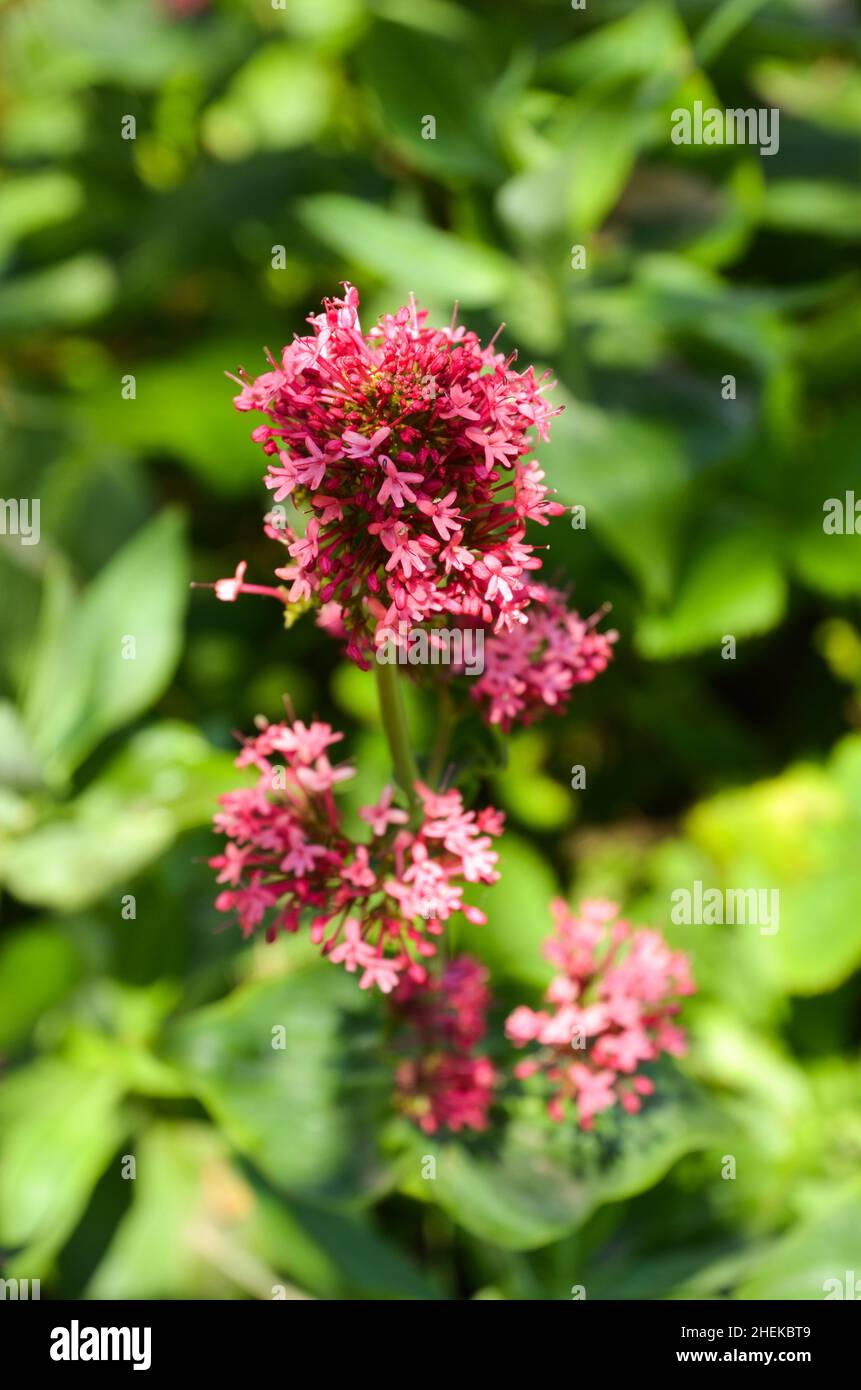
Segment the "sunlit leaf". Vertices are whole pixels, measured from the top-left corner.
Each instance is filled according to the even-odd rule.
[[[503,253],[491,247],[467,242],[449,233],[344,194],[317,194],[300,202],[301,221],[323,242],[357,268],[370,270],[378,277],[397,288],[399,296],[405,299],[411,289],[419,297],[458,301],[465,306],[490,304],[504,295],[516,270]]]
[[[168,510],[142,529],[111,561],[84,592],[63,629],[46,631],[44,650],[38,650],[25,716],[35,747],[50,766],[61,772],[74,768],[99,739],[146,709],[160,694],[173,672],[180,651],[182,618],[188,597],[188,574],[182,522],[177,514]]]

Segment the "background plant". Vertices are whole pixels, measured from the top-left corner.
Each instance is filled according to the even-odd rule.
[[[288,9],[224,0],[185,18],[145,0],[32,0],[4,5],[0,182],[1,495],[42,499],[42,543],[0,545],[2,1012],[0,1231],[7,1275],[39,1277],[57,1294],[271,1296],[272,1285],[317,1296],[565,1297],[576,1282],[592,1296],[822,1296],[822,1280],[859,1267],[859,1036],[859,538],[822,535],[822,503],[858,483],[858,99],[856,11],[847,4],[620,4],[574,12],[561,3],[291,3]],[[475,327],[553,368],[566,409],[540,458],[563,502],[586,506],[586,530],[556,526],[551,574],[585,610],[608,597],[623,640],[599,685],[578,692],[567,717],[512,736],[506,768],[478,724],[462,735],[492,800],[509,812],[500,890],[488,888],[478,949],[516,1004],[548,983],[539,950],[553,893],[611,896],[693,955],[700,994],[687,1005],[693,1047],[674,1095],[603,1149],[595,1136],[548,1135],[526,1116],[504,1150],[409,1138],[387,1119],[389,1078],[363,997],[339,972],[214,933],[206,821],[232,775],[232,730],[280,708],[281,692],[347,731],[359,771],[348,795],[367,804],[389,774],[370,684],[307,622],[284,640],[263,603],[237,611],[187,589],[188,578],[232,573],[238,553],[268,574],[257,456],[223,378],[346,277],[361,283],[369,316],[413,290],[441,322],[457,297]],[[697,877],[717,885],[767,881],[781,890],[781,932],[669,927],[669,892]],[[781,153],[669,145],[670,110],[694,102],[781,107]],[[416,745],[429,744],[437,710],[418,696],[407,711]],[[136,635],[137,661],[117,659],[123,635]],[[137,1156],[136,1181],[118,1179],[124,1153]],[[299,1067],[269,1045],[276,1024]],[[724,635],[736,636],[737,660],[719,658]],[[724,1154],[737,1157],[737,1179],[720,1179]],[[127,113],[137,116],[137,140],[119,138]],[[586,271],[571,269],[573,245],[586,247]],[[421,139],[424,115],[436,116],[437,140]],[[572,767],[587,768],[587,788],[571,790]],[[420,1176],[427,1153],[437,1154],[437,1179]],[[736,400],[721,399],[726,373],[737,377]],[[548,1181],[531,1182],[537,1147]]]

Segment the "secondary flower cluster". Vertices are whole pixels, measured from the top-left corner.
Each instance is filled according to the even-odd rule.
[[[486,968],[468,956],[459,956],[450,961],[440,974],[429,977],[424,986],[404,978],[391,997],[393,1009],[400,1024],[399,1043],[409,1049],[411,1056],[399,1064],[395,1072],[396,1106],[426,1133],[435,1133],[442,1127],[455,1131],[465,1128],[481,1131],[487,1127],[489,1109],[497,1076],[487,1056],[473,1056],[473,1050],[486,1032],[486,1012],[490,1002]]]
[[[329,959],[360,975],[362,989],[375,985],[387,994],[405,977],[420,985],[427,978],[423,961],[434,955],[443,924],[458,911],[475,925],[485,922],[484,913],[462,901],[464,883],[493,883],[497,878],[491,837],[501,833],[503,816],[492,808],[466,812],[459,791],[437,794],[417,782],[422,821],[411,829],[407,812],[394,805],[391,787],[385,789],[378,804],[359,809],[372,835],[368,843],[357,843],[345,835],[333,791],[340,782],[354,775],[352,767],[331,764],[327,751],[344,737],[324,723],[263,723],[257,735],[245,741],[236,766],[255,766],[260,774],[256,786],[223,794],[214,827],[228,837],[224,852],[209,860],[225,887],[216,900],[218,910],[235,913],[246,936],[265,923],[267,939],[273,940],[281,930],[294,933],[307,921],[312,939]]]
[[[670,949],[659,932],[634,928],[619,919],[617,905],[601,900],[585,901],[575,915],[561,899],[552,903],[556,929],[544,952],[558,971],[546,993],[547,1007],[537,1011],[522,1005],[507,1018],[506,1034],[517,1047],[537,1043],[539,1051],[516,1067],[515,1074],[522,1079],[541,1072],[552,1086],[548,1110],[553,1119],[561,1121],[572,1106],[583,1129],[592,1129],[595,1115],[619,1102],[631,1114],[640,1109],[642,1097],[652,1093],[655,1085],[639,1071],[643,1064],[655,1061],[663,1052],[681,1056],[685,1049],[685,1033],[671,1021],[679,1009],[675,998],[695,992],[687,957]]]
[[[296,338],[267,372],[250,382],[243,374],[237,409],[262,412],[268,420],[252,432],[270,460],[266,482],[276,504],[287,500],[310,518],[302,535],[271,513],[268,533],[283,542],[290,559],[276,574],[287,584],[286,602],[327,604],[329,620],[343,623],[349,656],[362,664],[404,624],[419,626],[455,617],[507,632],[521,622],[530,598],[529,574],[541,565],[525,536],[527,520],[543,523],[564,509],[549,498],[540,467],[528,458],[533,434],[546,439],[552,410],[531,367],[516,373],[512,361],[463,327],[430,328],[414,302],[385,317],[365,335],[360,327],[357,289],[346,284],[344,298],[325,301],[325,313],[310,316],[312,334]],[[247,590],[238,574],[238,587],[227,598]]]
[[[486,638],[484,648],[484,672],[471,685],[471,693],[482,709],[488,721],[508,731],[515,720],[529,725],[551,710],[562,713],[575,685],[591,682],[606,668],[612,657],[612,644],[618,639],[615,631],[604,633],[595,630],[600,614],[584,620],[576,611],[567,608],[565,595],[555,589],[535,585],[526,623],[506,635]]]

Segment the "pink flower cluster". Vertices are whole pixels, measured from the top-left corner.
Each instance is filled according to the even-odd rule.
[[[365,665],[375,646],[398,638],[403,626],[433,624],[449,615],[507,633],[520,623],[530,598],[529,574],[541,565],[525,536],[527,520],[543,523],[564,509],[550,498],[537,462],[527,459],[535,436],[546,439],[552,410],[531,367],[516,373],[512,361],[463,327],[431,328],[413,301],[364,334],[358,316],[358,290],[346,283],[344,299],[325,300],[325,312],[309,318],[313,332],[290,343],[267,372],[250,382],[243,374],[237,409],[262,412],[268,420],[252,432],[270,460],[266,483],[276,504],[288,500],[309,518],[301,536],[273,513],[266,533],[286,546],[289,559],[275,574],[288,585],[287,602],[325,604],[328,624],[343,623],[349,657]]]
[[[604,633],[595,630],[600,614],[585,620],[575,611],[567,608],[565,595],[555,589],[534,585],[526,622],[510,633],[486,638],[484,650],[484,672],[471,683],[471,697],[480,705],[490,723],[500,725],[507,732],[516,719],[526,725],[534,722],[549,711],[562,712],[575,685],[589,683],[605,670],[612,657],[612,646],[618,635],[614,630]]]
[[[619,1102],[629,1114],[639,1111],[643,1097],[654,1092],[653,1082],[639,1071],[642,1065],[656,1060],[663,1053],[681,1055],[685,1049],[685,1034],[670,1021],[680,1009],[674,998],[695,992],[687,956],[670,949],[659,932],[634,928],[619,919],[617,905],[601,900],[585,901],[576,916],[561,899],[552,903],[556,929],[544,952],[558,971],[546,993],[547,1007],[537,1011],[522,1005],[506,1021],[506,1034],[516,1046],[538,1044],[538,1053],[517,1065],[514,1073],[521,1079],[540,1072],[553,1084],[548,1109],[553,1120],[562,1120],[569,1106],[574,1106],[581,1128],[593,1129],[595,1115]]]
[[[395,1076],[397,1107],[426,1133],[436,1133],[440,1128],[484,1130],[488,1123],[488,1112],[497,1078],[488,1057],[472,1055],[474,1047],[484,1037],[490,996],[487,986],[487,971],[480,963],[467,956],[459,956],[450,961],[442,972],[421,985],[405,978],[392,996],[392,1006],[402,1026],[401,1035],[406,1034],[412,1056],[399,1064]]]
[[[218,910],[235,913],[246,937],[265,922],[267,939],[273,940],[281,930],[294,933],[307,921],[312,939],[329,959],[360,975],[362,989],[375,985],[387,994],[405,977],[420,985],[427,976],[422,961],[434,955],[444,922],[460,911],[474,925],[486,921],[483,912],[463,902],[463,883],[493,883],[497,878],[491,837],[501,834],[503,815],[491,808],[466,812],[459,791],[436,794],[420,783],[415,787],[421,804],[421,824],[409,829],[407,812],[395,806],[391,788],[385,789],[378,804],[359,809],[372,835],[368,843],[356,843],[345,835],[333,793],[338,783],[354,775],[350,766],[332,766],[327,751],[344,737],[324,723],[263,723],[257,735],[245,741],[236,766],[255,766],[260,774],[256,786],[223,794],[214,827],[228,837],[224,852],[209,860],[225,887],[216,900]]]

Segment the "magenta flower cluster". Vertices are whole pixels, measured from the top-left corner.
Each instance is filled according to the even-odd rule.
[[[438,794],[417,783],[422,813],[416,829],[408,828],[408,814],[393,804],[391,787],[385,789],[377,805],[362,807],[359,813],[371,832],[367,842],[355,842],[344,833],[334,792],[338,784],[355,775],[351,766],[331,764],[327,751],[344,737],[324,723],[269,723],[245,743],[236,764],[258,769],[258,784],[222,795],[214,828],[227,836],[226,850],[209,861],[225,888],[215,901],[218,910],[236,914],[246,937],[263,924],[270,941],[281,931],[295,933],[308,915],[312,940],[330,960],[359,975],[362,989],[375,985],[388,994],[405,974],[415,985],[427,981],[426,960],[434,955],[444,924],[457,912],[474,924],[483,924],[486,916],[463,901],[463,885],[497,881],[492,838],[501,834],[503,816],[491,808],[467,812],[457,790]]]
[[[422,988],[411,979],[404,979],[392,997],[392,1007],[399,1024],[395,1044],[409,1055],[397,1065],[395,1076],[395,1106],[429,1134],[443,1128],[455,1131],[465,1128],[482,1131],[488,1124],[488,1112],[499,1077],[489,1058],[473,1051],[486,1034],[486,1014],[491,1001],[486,967],[464,954],[451,960],[438,976],[430,977]]]
[[[550,711],[561,712],[575,686],[591,682],[607,668],[612,656],[612,645],[617,639],[616,631],[598,632],[595,618],[583,620],[578,613],[566,607],[565,596],[557,590],[535,585],[527,622],[503,637],[491,637],[484,645],[484,671],[471,685],[470,695],[480,705],[490,724],[499,725],[507,732],[515,722],[529,725]]]
[[[543,523],[564,509],[550,498],[539,466],[528,459],[533,433],[544,439],[553,413],[531,368],[516,373],[511,360],[462,327],[428,328],[425,311],[410,303],[363,335],[358,317],[358,292],[347,284],[344,298],[326,302],[324,313],[310,318],[313,334],[295,339],[266,373],[244,384],[236,408],[264,413],[269,421],[252,431],[270,461],[265,482],[276,504],[286,501],[311,515],[301,538],[288,525],[272,527],[272,534],[286,546],[290,559],[276,574],[287,583],[289,603],[312,599],[338,606],[352,658],[361,662],[402,625],[421,626],[447,616],[507,631],[522,621],[531,596],[530,575],[541,563],[525,538],[527,520]]]
[[[402,646],[405,631],[449,624],[486,630],[487,670],[471,694],[488,721],[508,729],[514,721],[531,722],[549,709],[561,712],[575,686],[596,678],[611,659],[616,634],[597,632],[598,614],[587,620],[567,609],[564,595],[532,578],[542,563],[525,534],[528,521],[545,525],[565,509],[551,497],[538,462],[528,457],[535,439],[546,439],[554,411],[543,395],[548,379],[512,369],[514,353],[506,357],[459,325],[433,330],[413,301],[362,334],[357,290],[347,283],[344,297],[325,301],[325,313],[309,316],[313,333],[293,339],[267,372],[250,381],[242,373],[236,407],[268,418],[251,433],[270,460],[264,481],[275,504],[266,521],[266,534],[287,551],[287,561],[274,571],[280,587],[246,582],[246,562],[214,585],[217,598],[232,602],[242,594],[271,595],[291,608],[316,607],[318,625],[345,645],[347,655],[363,668],[386,643]],[[287,506],[294,510],[298,522],[289,524]]]
[[[584,1130],[593,1128],[594,1116],[618,1103],[634,1114],[655,1087],[639,1069],[665,1053],[681,1055],[685,1048],[684,1033],[672,1021],[679,1010],[678,998],[694,991],[688,959],[683,953],[671,951],[658,931],[636,930],[618,917],[618,905],[604,900],[586,900],[575,915],[561,899],[552,904],[556,931],[544,950],[557,971],[546,993],[546,1007],[536,1011],[524,1005],[514,1010],[506,1022],[506,1035],[518,1047],[536,1043],[534,1054],[516,1066],[515,1073],[521,1080],[541,1072],[550,1086],[549,1112],[554,1120],[562,1120],[570,1108]]]
[[[531,452],[556,412],[543,396],[548,382],[456,323],[433,329],[414,301],[363,332],[355,287],[343,290],[256,380],[241,374],[236,407],[265,417],[252,433],[269,462],[264,482],[272,497],[264,532],[286,552],[275,586],[247,582],[245,560],[212,587],[222,602],[255,593],[280,600],[290,621],[308,607],[353,662],[366,669],[384,644],[401,644],[404,631],[422,629],[432,646],[445,628],[481,630],[484,665],[458,696],[460,669],[446,673],[455,712],[476,705],[487,722],[507,730],[564,708],[573,691],[607,669],[617,635],[569,608],[564,593],[539,581],[540,559],[527,535],[528,522],[544,526],[562,511]],[[222,887],[215,906],[237,917],[244,935],[306,931],[325,957],[388,997],[396,1050],[395,1105],[425,1132],[484,1128],[503,1077],[480,1048],[491,1000],[487,969],[465,954],[447,961],[438,949],[453,918],[482,926],[486,915],[463,897],[471,885],[494,884],[503,815],[488,805],[473,811],[439,771],[420,780],[403,746],[404,730],[381,684],[381,699],[397,729],[386,727],[401,788],[385,787],[377,803],[359,808],[368,831],[359,839],[347,832],[335,793],[354,769],[331,758],[343,736],[324,722],[265,722],[244,743],[236,764],[256,770],[256,784],[224,795],[214,824],[226,845],[210,862]],[[654,1085],[641,1067],[683,1047],[683,1034],[673,1022],[678,998],[693,989],[685,957],[669,951],[658,932],[632,931],[610,904],[586,903],[577,917],[556,903],[557,932],[546,951],[558,969],[543,1009],[516,1008],[505,1027],[511,1043],[535,1048],[514,1075],[544,1075],[554,1120],[570,1112],[584,1129],[616,1102],[633,1113]]]

